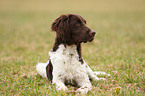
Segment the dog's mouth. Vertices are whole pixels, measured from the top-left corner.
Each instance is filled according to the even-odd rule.
[[[93,38],[88,41],[84,41],[83,43],[91,42],[95,39]]]
[[[93,41],[94,39],[94,37],[90,39],[89,42]]]
[[[77,40],[81,43],[83,43],[92,42],[94,39],[94,37],[91,38],[87,40],[83,40],[85,41]]]

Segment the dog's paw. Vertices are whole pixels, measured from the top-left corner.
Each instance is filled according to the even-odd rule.
[[[86,94],[89,90],[88,88],[80,88],[78,89],[74,92],[82,94]]]
[[[101,71],[94,71],[93,73],[96,75],[102,75],[111,76],[111,75]]]
[[[99,78],[96,80],[106,80],[106,78]]]
[[[107,80],[104,78],[99,78],[96,76],[92,79],[95,81],[102,80]]]
[[[58,89],[56,90],[61,91],[62,90],[63,91],[67,91],[69,89],[65,86],[60,86],[56,88]]]

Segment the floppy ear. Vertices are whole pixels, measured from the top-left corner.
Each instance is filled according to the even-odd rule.
[[[51,28],[53,31],[57,31],[59,23],[61,22],[63,16],[58,17],[53,23],[52,22]]]
[[[66,44],[68,44],[69,43],[71,38],[71,34],[69,26],[69,17],[65,15],[61,15],[60,17],[55,20],[52,24],[51,28],[52,30],[57,32],[57,35],[60,39],[61,37],[62,42]]]

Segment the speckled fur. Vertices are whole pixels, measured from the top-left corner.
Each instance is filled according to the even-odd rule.
[[[78,92],[83,93],[87,93],[91,88],[92,86],[90,82],[90,79],[94,80],[98,80],[103,79],[104,81],[104,78],[99,78],[94,74],[102,74],[100,73],[107,74],[103,72],[93,72],[83,59],[81,53],[81,43],[91,42],[94,39],[95,33],[96,35],[95,31],[90,28],[86,26],[86,20],[79,15],[73,14],[64,14],[66,15],[62,15],[55,20],[52,24],[51,29],[56,32],[56,36],[54,45],[51,51],[49,51],[49,57],[50,57],[47,63],[39,63],[36,67],[39,74],[43,77],[45,77],[52,81],[52,83],[56,85],[57,90],[67,90],[67,86],[66,88],[65,84],[77,85],[79,88],[75,91]]]
[[[66,88],[65,83],[72,84],[72,85],[76,83],[80,87],[77,91],[77,92],[86,93],[90,90],[91,90],[91,86],[92,86],[90,82],[89,78],[93,80],[98,80],[103,79],[105,78],[98,78],[91,69],[85,62],[82,65],[79,61],[79,56],[76,49],[77,48],[76,45],[66,46],[65,46],[62,44],[61,44],[58,49],[58,50],[54,52],[52,51],[49,52],[49,54],[53,67],[53,81],[52,79],[53,84],[55,84],[57,89],[60,90],[67,90],[67,86]],[[38,72],[41,76],[46,77],[46,71],[44,72],[45,71],[40,72],[42,71],[40,70],[45,70],[47,63],[40,63],[37,65],[37,70]],[[44,66],[42,67],[39,66]],[[40,68],[39,70],[38,67]],[[44,69],[41,69],[42,68]],[[100,73],[101,75],[101,72]]]

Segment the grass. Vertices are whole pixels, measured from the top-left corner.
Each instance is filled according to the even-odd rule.
[[[107,0],[109,1],[101,0],[77,0],[69,1],[63,0],[59,1],[55,0],[51,1],[28,0],[14,0],[12,1],[7,0],[3,1],[0,1],[0,95],[5,96],[9,96],[13,95],[17,96],[26,95],[46,96],[45,95],[52,96],[56,96],[71,95],[76,96],[80,95],[69,92],[57,92],[54,86],[51,82],[46,79],[41,78],[36,71],[35,65],[39,62],[46,62],[48,59],[48,52],[52,47],[54,42],[55,34],[54,32],[51,32],[50,28],[51,24],[59,15],[67,13],[74,13],[82,15],[87,21],[88,26],[89,26],[97,32],[95,39],[92,43],[83,44],[82,51],[84,59],[93,70],[104,71],[112,75],[110,77],[106,77],[108,81],[102,81],[92,82],[93,89],[85,95],[96,96],[96,95],[103,96],[113,96],[117,95],[122,96],[141,96],[145,95],[145,18],[144,20],[145,14],[144,0]],[[68,86],[70,91],[76,88]]]

